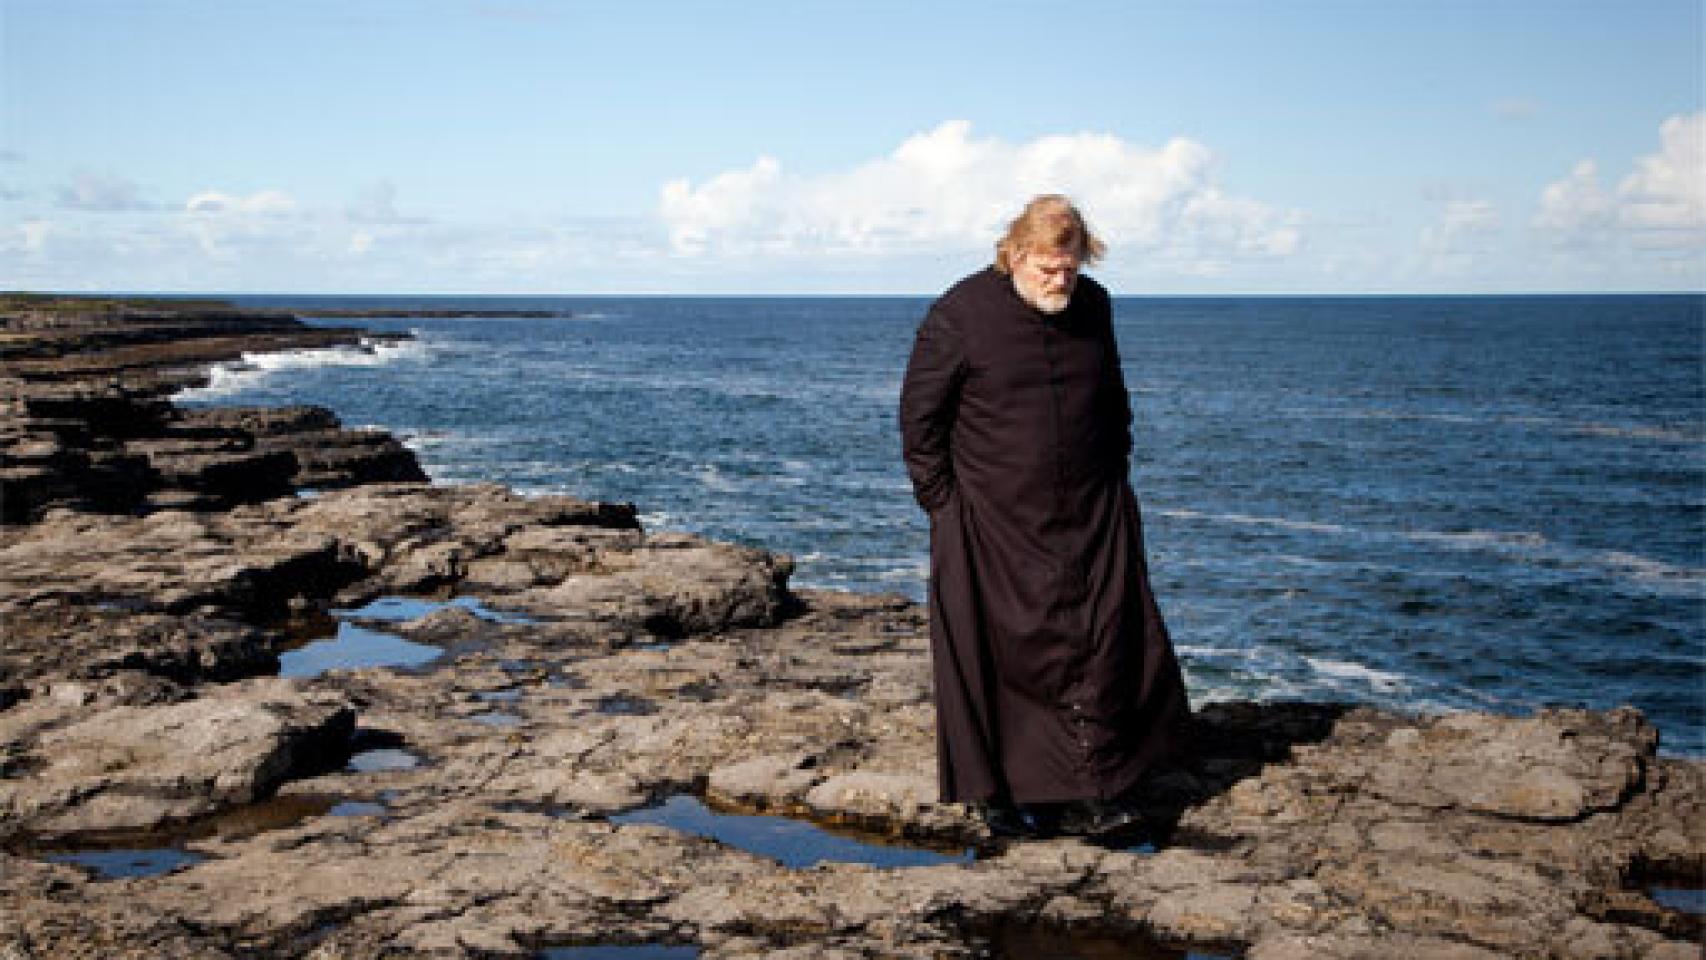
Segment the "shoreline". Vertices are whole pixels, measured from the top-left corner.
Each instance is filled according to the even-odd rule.
[[[411,453],[382,431],[346,431],[326,409],[178,408],[163,398],[219,360],[366,333],[285,323],[277,312],[123,306],[95,316],[76,302],[32,325],[8,322],[0,366],[10,390],[0,604],[12,641],[0,656],[0,867],[0,944],[41,955],[115,942],[127,951],[216,956],[245,943],[278,953],[528,955],[557,942],[697,943],[706,956],[973,956],[1003,923],[1070,936],[1133,936],[1250,956],[1688,956],[1701,919],[1646,895],[1655,882],[1699,890],[1706,849],[1698,827],[1706,763],[1656,754],[1657,732],[1632,710],[1426,716],[1337,704],[1219,703],[1199,710],[1199,764],[1158,776],[1146,796],[1151,852],[1058,840],[996,845],[960,809],[936,805],[926,637],[921,609],[904,598],[789,589],[788,558],[683,534],[642,532],[633,505],[518,495],[493,485],[431,485]],[[965,862],[877,870],[837,862],[801,871],[686,832],[613,819],[675,797],[977,852]],[[311,815],[280,826],[173,841],[195,861],[123,881],[24,855],[43,844],[74,847],[124,828],[148,835],[265,803],[313,796],[370,805],[355,816]],[[439,651],[412,668],[373,667],[273,678],[281,658],[362,630]],[[371,614],[375,602],[432,595],[474,598],[480,605],[426,604],[401,621]],[[415,758],[389,769],[350,769],[350,758],[390,750]]]

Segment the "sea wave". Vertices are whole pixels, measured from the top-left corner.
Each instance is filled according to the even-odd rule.
[[[1250,515],[1238,513],[1213,513],[1180,508],[1153,510],[1155,514],[1172,518],[1210,521],[1252,526],[1259,526],[1319,533],[1350,534],[1360,532],[1354,528],[1339,524]]]
[[[1336,411],[1322,415],[1328,419],[1411,421],[1467,425],[1508,425],[1537,428],[1568,434],[1621,439],[1650,440],[1671,443],[1698,444],[1706,443],[1706,433],[1667,425],[1609,423],[1527,415],[1483,415],[1373,409]]]
[[[1305,662],[1320,675],[1336,680],[1359,681],[1380,692],[1398,692],[1408,687],[1408,679],[1401,674],[1376,669],[1354,662],[1322,658],[1305,657]]]
[[[420,336],[416,336],[405,340],[362,338],[358,344],[274,352],[244,353],[236,360],[216,364],[208,371],[208,382],[203,386],[187,388],[174,395],[173,400],[193,403],[224,399],[253,388],[280,372],[327,367],[378,367],[400,362],[425,362],[436,348]]]
[[[1518,562],[1571,568],[1630,583],[1650,592],[1699,597],[1706,589],[1706,568],[1692,567],[1624,551],[1585,547],[1556,542],[1538,531],[1475,529],[1456,531],[1395,530],[1237,513],[1217,513],[1177,508],[1151,510],[1154,515],[1203,522],[1232,524],[1376,540],[1398,540],[1455,550],[1491,553]],[[1286,554],[1289,563],[1302,558]]]

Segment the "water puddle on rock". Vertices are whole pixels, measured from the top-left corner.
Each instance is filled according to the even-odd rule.
[[[657,707],[654,702],[645,698],[623,694],[615,694],[600,698],[595,705],[595,709],[601,714],[628,716],[645,716],[657,713]]]
[[[421,765],[421,757],[405,749],[390,747],[383,747],[360,751],[352,755],[346,765],[346,771],[357,773],[395,772],[416,769]]]
[[[407,668],[424,666],[439,658],[444,652],[439,647],[416,643],[395,635],[339,621],[335,636],[327,639],[313,640],[279,655],[280,667],[279,676],[311,679],[334,669]]]
[[[951,863],[970,863],[976,855],[969,848],[956,853],[941,852],[922,847],[901,845],[883,837],[833,831],[806,821],[777,816],[730,814],[716,812],[694,796],[676,795],[658,805],[610,817],[612,823],[657,825],[716,840],[726,845],[775,860],[787,868],[806,868],[822,862],[858,863],[890,868],[929,866]]]
[[[51,862],[74,865],[86,869],[102,880],[125,879],[162,875],[205,860],[203,856],[185,850],[169,847],[154,848],[125,848],[71,851],[44,854],[41,859]]]
[[[379,598],[361,607],[332,611],[338,617],[401,622],[415,620],[451,607],[461,607],[482,620],[503,624],[535,624],[537,620],[523,615],[492,610],[475,597],[460,597],[442,601],[402,596],[389,596]]]
[[[69,864],[89,870],[102,880],[155,876],[201,862],[207,858],[184,848],[191,841],[213,838],[234,841],[293,826],[322,815],[350,815],[339,810],[360,803],[325,795],[287,795],[249,804],[183,823],[150,830],[118,830],[67,838],[63,843],[45,842],[38,848],[18,851],[45,861]]]
[[[549,948],[538,954],[539,960],[695,960],[701,955],[697,946],[680,946],[657,944],[639,944],[635,945],[598,945]]]
[[[414,641],[372,625],[411,622],[452,607],[462,608],[480,619],[497,624],[529,624],[538,622],[525,616],[494,611],[473,597],[439,600],[387,595],[359,607],[334,610],[301,619],[290,632],[299,636],[299,645],[280,654],[280,677],[312,678],[331,670],[380,668],[407,669],[423,667],[440,659],[446,652],[444,647]]]
[[[522,722],[522,717],[513,713],[498,711],[490,711],[470,716],[471,720],[484,725],[497,728],[509,728],[519,726]]]
[[[383,816],[387,811],[386,805],[371,801],[344,801],[336,804],[327,810],[326,815],[333,817]]]
[[[1648,890],[1653,901],[1666,908],[1697,916],[1706,916],[1706,889],[1656,886]]]

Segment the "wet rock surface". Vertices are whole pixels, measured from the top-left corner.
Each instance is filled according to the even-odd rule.
[[[640,530],[632,506],[517,496],[501,488],[359,483],[319,495],[209,504],[204,490],[118,515],[51,503],[0,536],[0,956],[518,956],[579,944],[677,944],[710,958],[1022,956],[1043,944],[1068,956],[1135,955],[1149,939],[1215,957],[1698,957],[1701,918],[1651,898],[1652,885],[1701,888],[1703,764],[1657,755],[1658,735],[1635,710],[1417,716],[1330,704],[1212,704],[1199,708],[1190,763],[1158,772],[1143,789],[1149,845],[1059,839],[996,843],[961,807],[938,804],[925,611],[902,598],[788,590],[789,560],[757,549]],[[721,813],[779,816],[942,854],[897,867],[758,854],[643,812],[700,802]],[[279,657],[351,626],[434,648],[437,657],[400,666],[327,667],[279,679]],[[210,438],[323,429],[319,413],[241,411],[197,416]],[[50,851],[117,847],[168,853],[159,871],[114,877]],[[0,358],[54,359],[60,347],[0,338]],[[240,831],[205,827],[225,817],[252,821]]]

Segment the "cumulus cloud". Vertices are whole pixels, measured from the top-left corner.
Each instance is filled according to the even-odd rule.
[[[1578,162],[1569,175],[1546,186],[1542,191],[1536,225],[1555,234],[1561,240],[1577,240],[1610,227],[1616,220],[1615,202],[1600,185],[1597,163],[1591,159]]]
[[[1625,226],[1642,231],[1656,231],[1673,235],[1681,241],[1706,242],[1706,111],[1692,115],[1671,117],[1661,127],[1661,152],[1637,159],[1634,169],[1619,185],[1620,217]]]
[[[75,175],[71,181],[58,188],[58,206],[68,209],[102,212],[121,212],[154,209],[154,205],[143,200],[138,186],[134,182],[119,176],[83,172]]]
[[[1592,160],[1579,161],[1569,175],[1544,187],[1534,224],[1563,247],[1625,242],[1643,248],[1706,248],[1706,112],[1670,117],[1660,127],[1660,151],[1637,159],[1613,192],[1601,186],[1598,165]]]
[[[1052,135],[1017,144],[973,136],[970,123],[957,119],[907,139],[890,153],[845,170],[817,175],[791,175],[775,157],[760,156],[751,167],[719,173],[696,185],[684,178],[663,185],[659,207],[673,251],[681,256],[822,255],[882,255],[989,246],[1025,198],[1045,191],[1073,195],[1117,253],[1140,252],[1188,270],[1211,270],[1237,259],[1286,256],[1299,249],[1300,216],[1253,199],[1230,196],[1217,183],[1214,155],[1205,145],[1181,137],[1153,149],[1101,134]]]

